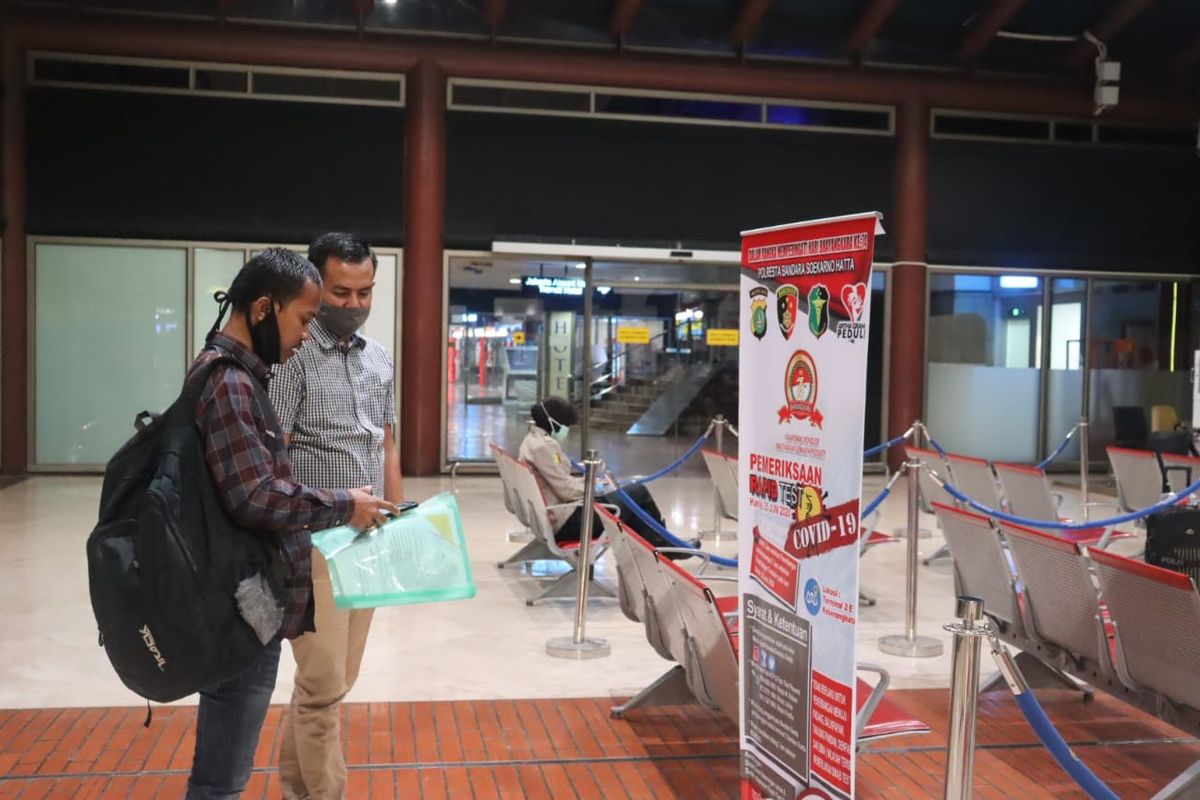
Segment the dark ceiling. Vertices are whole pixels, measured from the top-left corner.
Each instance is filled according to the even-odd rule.
[[[968,70],[1089,79],[1096,48],[1081,37],[1088,30],[1105,43],[1111,59],[1123,62],[1123,84],[1196,93],[1200,71],[1200,0],[9,0],[15,6],[64,10],[74,14],[149,14],[158,16],[356,29],[366,32],[483,39],[551,45],[699,54],[725,58],[806,60],[885,67]]]

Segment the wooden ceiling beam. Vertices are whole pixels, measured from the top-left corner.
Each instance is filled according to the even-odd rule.
[[[995,37],[1025,4],[1028,0],[992,0],[972,20],[956,51],[956,58],[962,62],[975,62],[981,57]]]
[[[613,36],[621,37],[628,33],[636,20],[642,4],[642,0],[614,0],[610,24],[610,31]]]
[[[743,45],[754,38],[771,3],[771,0],[743,0],[730,31],[730,39],[734,44]]]
[[[495,35],[501,26],[507,13],[509,4],[507,0],[482,0],[482,17],[485,25],[490,34]]]
[[[1152,4],[1154,0],[1115,0],[1101,18],[1087,29],[1093,36],[1108,45],[1115,36]],[[1066,61],[1068,67],[1078,69],[1092,62],[1097,57],[1097,50],[1094,44],[1083,37],[1069,51]]]
[[[899,4],[899,0],[869,0],[863,6],[856,17],[853,25],[844,40],[843,44],[846,54],[852,56],[858,56],[862,54],[882,28]]]

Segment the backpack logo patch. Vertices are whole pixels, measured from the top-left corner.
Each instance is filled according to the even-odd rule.
[[[165,667],[167,663],[166,659],[164,658],[148,625],[144,625],[139,631],[142,635],[143,641],[154,659],[160,671],[165,671]]]

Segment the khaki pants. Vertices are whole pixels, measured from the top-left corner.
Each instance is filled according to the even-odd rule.
[[[292,701],[284,717],[279,769],[284,799],[293,800],[340,800],[345,794],[346,770],[340,734],[340,705],[357,678],[373,613],[373,609],[347,610],[335,608],[327,564],[318,551],[314,550],[312,563],[316,630],[291,641],[297,666]]]

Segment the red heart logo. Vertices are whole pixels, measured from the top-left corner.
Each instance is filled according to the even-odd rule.
[[[851,322],[859,322],[865,305],[866,291],[866,283],[859,282],[843,286],[841,293],[842,303],[846,310]]]

